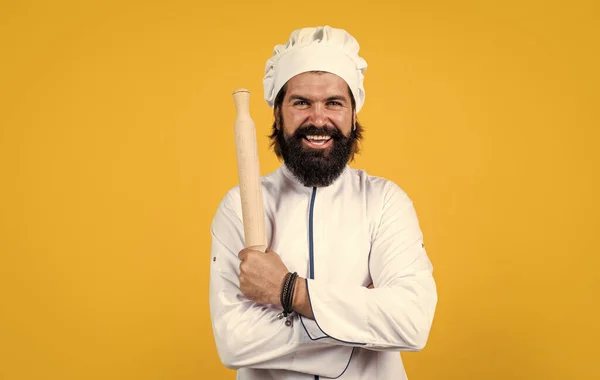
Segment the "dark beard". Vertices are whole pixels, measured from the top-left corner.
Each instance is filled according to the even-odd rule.
[[[315,187],[321,187],[328,186],[334,182],[340,175],[343,171],[351,156],[355,142],[353,136],[347,137],[337,128],[327,126],[319,128],[313,125],[307,125],[296,130],[292,136],[286,137],[283,132],[284,128],[281,126],[277,135],[277,140],[279,144],[284,162],[287,167],[297,178],[304,186]],[[331,147],[322,150],[314,149],[304,146],[303,140],[306,135],[329,136],[333,139]]]

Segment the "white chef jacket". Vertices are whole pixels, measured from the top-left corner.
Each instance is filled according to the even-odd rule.
[[[308,294],[315,320],[293,313],[291,327],[275,316],[282,311],[281,306],[260,304],[245,298],[239,288],[239,259],[237,254],[245,247],[239,186],[230,190],[219,205],[211,227],[212,241],[210,280],[210,308],[214,335],[219,356],[224,365],[237,370],[237,379],[245,380],[338,378],[345,380],[370,380],[407,379],[399,351],[419,351],[425,346],[431,326],[437,301],[436,285],[432,276],[432,266],[424,247],[422,234],[412,202],[403,190],[390,181],[347,166],[331,186],[314,188],[303,186],[284,165],[261,179],[265,210],[268,247],[278,253],[288,270],[306,278]],[[366,288],[372,282],[375,289]]]

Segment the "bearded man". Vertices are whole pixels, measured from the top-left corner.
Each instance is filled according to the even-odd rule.
[[[363,132],[356,118],[366,99],[363,84],[366,62],[358,56],[359,44],[347,31],[326,26],[295,30],[286,45],[277,45],[266,67],[264,81],[265,99],[275,112],[271,140],[275,153],[284,162],[277,170],[261,178],[264,201],[268,248],[266,253],[245,247],[239,186],[230,190],[220,204],[212,223],[212,258],[210,276],[210,303],[213,331],[219,356],[226,367],[238,370],[237,379],[314,379],[325,378],[382,380],[407,378],[399,352],[422,350],[428,338],[437,302],[437,294],[430,261],[424,248],[423,237],[412,202],[403,190],[391,181],[349,167]]]

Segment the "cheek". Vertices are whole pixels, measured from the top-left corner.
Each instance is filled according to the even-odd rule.
[[[288,121],[284,123],[283,128],[284,133],[286,137],[289,137],[293,135],[297,129],[297,126],[296,126],[289,121]]]
[[[334,119],[332,119],[336,124],[336,125],[341,131],[344,135],[349,135],[352,129],[353,123],[353,118],[351,114],[349,115],[344,114],[342,115],[338,115],[338,117]]]
[[[295,114],[287,114],[285,113],[281,116],[283,116],[283,123],[284,131],[288,135],[290,135],[294,133],[298,128],[301,124],[304,119],[301,115]]]

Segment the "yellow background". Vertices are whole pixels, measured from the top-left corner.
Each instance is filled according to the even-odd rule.
[[[266,141],[273,115],[262,99],[262,72],[275,44],[285,42],[293,28],[326,24],[347,29],[359,40],[369,67],[366,73],[366,105],[358,116],[367,129],[362,155],[351,165],[394,181],[407,191],[416,204],[439,289],[439,305],[428,345],[422,353],[403,354],[410,380],[451,379],[600,379],[599,266],[600,193],[599,72],[599,5],[593,1],[278,1],[1,1],[0,5],[0,379],[233,379],[235,375],[220,364],[213,341],[208,307],[209,225],[222,195],[237,182],[232,129],[234,118],[231,90],[244,86],[252,91],[252,114],[258,130],[262,174],[279,166]]]

